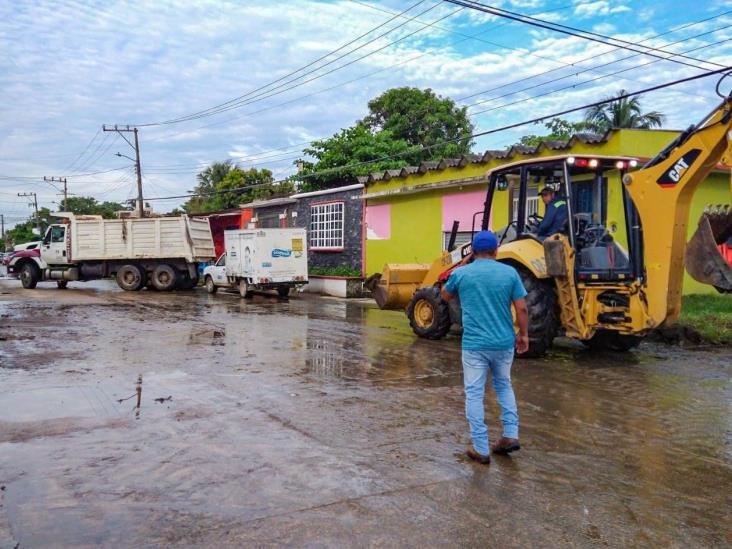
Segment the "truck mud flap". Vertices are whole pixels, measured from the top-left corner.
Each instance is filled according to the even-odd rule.
[[[712,209],[708,208],[700,218],[697,230],[688,243],[685,258],[686,270],[695,280],[714,287],[721,293],[732,293],[732,266],[721,253],[719,246],[728,242],[732,235],[732,209],[728,206],[718,206]]]

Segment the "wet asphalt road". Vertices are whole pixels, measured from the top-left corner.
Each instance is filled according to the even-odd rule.
[[[458,338],[435,343],[414,338],[402,313],[381,311],[366,303],[298,295],[286,301],[260,295],[246,301],[235,295],[125,293],[105,281],[61,291],[49,286],[23,292],[16,281],[0,281],[0,547],[323,546],[437,547],[442,546],[729,546],[732,542],[732,350],[668,348],[646,344],[631,354],[597,356],[572,345],[556,348],[547,359],[517,362],[513,375],[521,417],[522,450],[511,459],[497,457],[488,468],[461,457],[469,438],[463,412]],[[492,437],[498,436],[497,409],[491,392],[486,402]],[[135,382],[142,377],[141,409],[135,410]]]

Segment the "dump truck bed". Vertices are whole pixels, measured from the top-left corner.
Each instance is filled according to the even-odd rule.
[[[177,217],[143,218],[120,219],[110,220],[98,218],[69,218],[71,231],[69,261],[80,261],[132,259],[182,258],[189,262],[210,261],[216,256],[208,220],[188,217],[184,215]]]

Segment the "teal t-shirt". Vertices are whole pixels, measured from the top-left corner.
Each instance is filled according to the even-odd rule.
[[[462,312],[462,322],[463,326],[462,349],[467,350],[504,350],[513,348],[515,344],[515,335],[510,303],[516,300],[524,298],[527,294],[517,271],[509,266],[492,259],[481,258],[452,272],[445,286],[448,293],[459,295]]]

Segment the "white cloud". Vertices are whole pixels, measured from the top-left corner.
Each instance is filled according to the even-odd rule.
[[[575,6],[574,13],[576,17],[583,19],[611,15],[631,11],[631,8],[623,4],[617,4],[613,5],[609,0],[597,0],[593,2],[579,3]]]
[[[324,73],[420,28],[414,21],[309,77],[325,76],[288,91],[270,86],[271,98],[256,91],[391,17],[347,1],[291,0],[283,4],[258,0],[224,3],[204,0],[129,4],[116,0],[91,7],[82,2],[60,5],[49,0],[32,3],[0,3],[0,105],[0,174],[61,175],[102,124],[154,121],[194,112],[245,94],[250,104],[223,114],[183,124],[141,128],[143,171],[155,195],[184,193],[195,185],[195,173],[202,164],[232,157],[248,157],[335,133],[365,115],[367,100],[393,86],[429,87],[455,99],[488,89],[496,90],[465,102],[488,99],[485,108],[513,102],[575,83],[578,87],[477,116],[478,127],[485,129],[601,97],[621,87],[632,89],[689,73],[667,62],[586,84],[586,80],[650,60],[644,56],[575,76],[586,67],[628,56],[603,45],[529,29],[519,24],[484,22],[467,15],[468,11],[328,75]],[[669,115],[669,125],[682,127],[696,120],[714,101],[711,81],[686,86],[687,94],[665,91],[647,98]],[[133,190],[134,179],[122,172],[69,180],[72,193],[104,193],[100,198],[122,200]],[[42,203],[57,199],[54,190],[39,182],[22,185],[0,180],[0,194],[35,189]],[[517,0],[499,5],[527,13],[548,9],[552,5],[538,0]],[[622,38],[637,43],[653,34],[643,26],[616,25]],[[115,146],[89,166],[88,172],[120,166]],[[260,165],[278,170],[292,169],[289,154],[273,154]],[[698,53],[725,64],[732,51],[727,45]],[[513,142],[520,131],[479,140],[479,146]],[[601,1],[573,6],[592,5],[599,12],[618,13],[625,5]],[[419,18],[430,23],[455,8],[442,6]],[[392,11],[404,9],[404,3],[388,2],[376,6]],[[605,56],[583,64],[582,59],[605,52]],[[483,32],[475,41],[449,31],[472,35]],[[556,67],[560,70],[538,78],[531,77]],[[568,77],[551,85],[546,81],[559,75]],[[566,16],[567,11],[552,13],[541,18]],[[684,49],[703,44],[697,40],[684,44]],[[26,212],[24,203],[14,208]]]

